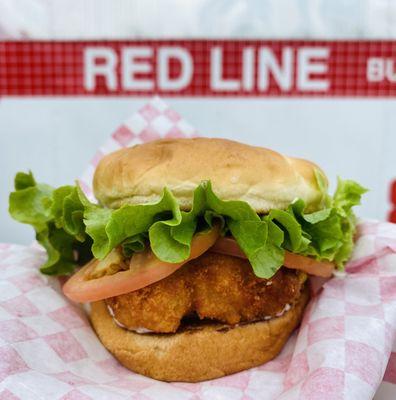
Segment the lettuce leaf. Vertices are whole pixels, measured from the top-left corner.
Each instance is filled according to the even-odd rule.
[[[203,182],[194,190],[193,203],[191,211],[182,211],[171,191],[165,188],[159,201],[151,204],[125,205],[115,210],[105,208],[89,201],[78,186],[64,186],[54,189],[47,185],[36,183],[32,174],[17,173],[15,180],[15,191],[10,194],[9,209],[11,215],[20,222],[31,224],[36,231],[36,239],[47,249],[48,259],[41,269],[43,273],[57,275],[72,273],[77,264],[93,256],[101,260],[114,248],[120,246],[126,257],[130,257],[134,252],[142,251],[148,244],[159,259],[173,264],[189,258],[192,236],[198,231],[209,229],[215,223],[220,223],[223,235],[231,234],[249,259],[255,274],[262,278],[271,278],[283,264],[285,250],[325,260],[334,261],[340,269],[350,256],[353,246],[353,236],[355,229],[355,217],[351,207],[360,204],[360,197],[366,190],[355,182],[339,180],[337,189],[333,198],[328,195],[326,181],[318,170],[316,177],[318,186],[323,194],[321,209],[311,213],[305,213],[306,206],[302,200],[296,200],[285,210],[272,210],[266,215],[260,216],[244,201],[224,201],[217,197],[212,188],[210,181]]]
[[[295,218],[301,226],[304,235],[309,241],[306,247],[296,251],[298,253],[314,257],[322,260],[334,261],[339,269],[343,269],[344,264],[350,257],[353,247],[353,237],[355,232],[356,220],[352,207],[360,204],[361,197],[367,190],[354,181],[338,179],[338,185],[333,199],[329,195],[326,201],[326,208],[310,214],[304,214],[304,210],[305,206],[303,200],[298,200],[288,207],[287,212]]]
[[[12,217],[20,222],[32,225],[36,232],[36,239],[47,251],[47,260],[40,268],[42,273],[50,275],[65,275],[73,272],[77,264],[86,262],[92,255],[90,249],[92,241],[86,237],[83,219],[83,207],[78,198],[76,186],[64,186],[54,190],[50,185],[37,184],[31,172],[27,174],[21,172],[16,175],[14,183],[16,190],[9,195],[9,211]]]

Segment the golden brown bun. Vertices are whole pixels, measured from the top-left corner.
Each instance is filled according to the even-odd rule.
[[[165,186],[171,190],[183,209],[190,209],[193,192],[199,183],[205,180],[211,180],[214,192],[223,200],[242,200],[248,202],[256,212],[261,213],[274,208],[284,209],[296,198],[304,199],[310,210],[316,209],[322,195],[316,183],[314,171],[318,166],[305,160],[287,157],[268,149],[255,147],[224,139],[195,138],[193,139],[173,139],[159,140],[120,150],[104,157],[97,167],[94,178],[94,193],[100,203],[111,208],[117,208],[124,204],[141,204],[158,201]]]
[[[279,353],[291,333],[299,323],[309,296],[306,288],[295,305],[282,316],[271,320],[247,324],[231,328],[213,324],[199,329],[192,329],[173,334],[140,334],[125,330],[116,325],[109,314],[104,301],[92,303],[91,316],[92,324],[104,346],[126,367],[140,374],[164,381],[174,381],[195,382],[217,378],[263,364],[272,359]]]

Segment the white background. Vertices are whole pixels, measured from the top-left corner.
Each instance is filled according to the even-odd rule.
[[[173,37],[182,38],[209,38],[320,38],[324,39],[337,38],[391,38],[396,36],[396,1],[392,0],[112,0],[0,0],[0,35],[16,38],[71,39],[94,38],[137,38],[141,37],[160,38]]]

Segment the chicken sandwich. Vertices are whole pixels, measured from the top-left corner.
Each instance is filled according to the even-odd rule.
[[[352,252],[355,221],[352,207],[358,204],[365,189],[353,181],[339,181],[334,197],[329,195],[327,179],[319,167],[308,161],[284,156],[274,151],[222,139],[195,138],[160,140],[120,150],[104,157],[96,169],[93,187],[97,203],[90,201],[79,186],[63,186],[56,189],[36,182],[31,174],[17,173],[14,192],[10,195],[10,211],[15,219],[35,226],[37,240],[47,249],[48,259],[41,269],[43,273],[55,275],[73,274],[63,287],[64,294],[73,301],[91,304],[90,316],[92,324],[104,346],[124,365],[134,371],[160,380],[193,382],[219,377],[259,365],[272,359],[279,353],[292,332],[300,322],[309,297],[307,276],[331,277],[335,269],[342,269]]]

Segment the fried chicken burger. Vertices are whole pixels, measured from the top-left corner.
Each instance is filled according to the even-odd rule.
[[[48,251],[48,259],[41,269],[43,273],[57,275],[73,274],[63,287],[64,294],[73,301],[91,304],[90,317],[94,328],[105,347],[126,367],[136,372],[159,380],[193,382],[216,378],[265,363],[277,355],[300,322],[309,297],[307,276],[331,277],[335,268],[342,269],[352,252],[355,218],[351,208],[358,203],[365,190],[353,181],[339,181],[334,197],[328,196],[326,175],[314,164],[301,159],[287,157],[270,150],[221,139],[195,138],[160,140],[120,150],[104,157],[96,169],[93,188],[98,204],[89,200],[78,185],[53,188],[36,182],[31,174],[17,173],[14,192],[10,195],[10,212],[16,219],[35,226],[37,239]],[[74,272],[76,266],[85,264],[82,268]]]

